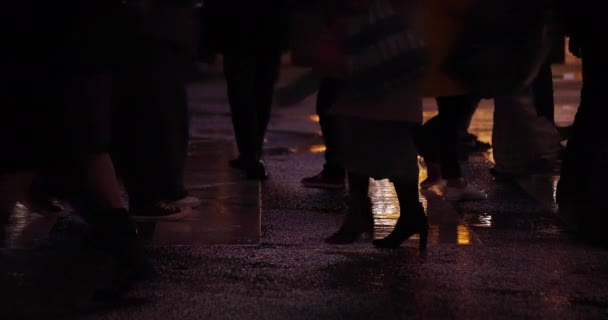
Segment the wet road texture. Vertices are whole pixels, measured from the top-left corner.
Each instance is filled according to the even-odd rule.
[[[323,163],[323,146],[314,114],[314,94],[297,104],[275,108],[266,148],[266,158],[271,178],[263,183],[247,181],[225,163],[235,155],[224,85],[217,69],[210,68],[204,81],[193,83],[190,88],[192,136],[187,177],[189,192],[204,199],[203,205],[184,221],[140,224],[140,231],[149,243],[147,250],[158,273],[157,279],[139,284],[121,301],[103,302],[91,300],[93,288],[111,268],[98,256],[78,246],[83,223],[75,216],[47,216],[23,210],[13,218],[10,241],[12,248],[2,251],[0,269],[0,319],[373,319],[608,319],[608,251],[575,243],[565,234],[556,217],[552,199],[556,176],[540,176],[516,183],[497,182],[489,173],[492,163],[492,152],[473,154],[463,166],[473,185],[488,192],[488,201],[456,204],[443,200],[441,187],[420,194],[428,210],[431,227],[429,253],[421,255],[413,238],[397,250],[374,249],[367,238],[348,246],[328,246],[322,241],[340,225],[344,208],[345,192],[303,188],[299,182],[300,178],[318,173]],[[558,124],[566,124],[572,121],[580,87],[575,67],[556,67],[556,113]],[[378,229],[376,237],[384,237],[398,216],[398,206],[391,184],[385,181],[373,181],[371,193]],[[476,114],[471,130],[482,139],[490,142],[493,104],[486,100]],[[285,67],[281,86],[300,75],[301,70]],[[432,116],[436,110],[430,99],[425,104],[425,118]]]

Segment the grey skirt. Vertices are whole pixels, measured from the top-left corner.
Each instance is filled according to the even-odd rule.
[[[336,154],[340,162],[347,171],[377,179],[406,180],[418,180],[418,171],[417,150],[415,144],[415,135],[421,124],[416,123],[399,121],[372,120],[348,116],[332,115],[331,121],[335,124],[336,140]]]

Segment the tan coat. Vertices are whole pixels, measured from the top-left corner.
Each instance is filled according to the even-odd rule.
[[[466,14],[473,4],[473,0],[423,0],[422,3],[424,39],[428,48],[430,60],[430,67],[422,85],[422,94],[428,97],[432,97],[453,95],[465,93],[465,91],[461,85],[444,74],[439,69],[441,64],[447,56],[450,50],[454,45],[460,35]]]

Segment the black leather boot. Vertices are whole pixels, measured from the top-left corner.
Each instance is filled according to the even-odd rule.
[[[402,212],[399,218],[394,229],[386,238],[373,241],[374,246],[381,248],[393,248],[391,249],[399,248],[402,243],[417,233],[420,237],[419,246],[420,250],[426,250],[428,237],[428,220],[424,210],[421,204],[417,204],[419,205],[412,208],[402,208]],[[415,212],[403,212],[407,210],[412,210]]]
[[[358,238],[364,234],[368,234],[373,236],[374,224],[371,200],[367,195],[363,201],[350,200],[348,211],[343,224],[337,232],[325,239],[325,242],[329,244],[350,244],[355,242]]]

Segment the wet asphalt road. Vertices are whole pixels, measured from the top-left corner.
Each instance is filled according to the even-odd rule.
[[[486,202],[454,204],[443,201],[440,188],[423,193],[431,224],[430,245],[426,256],[417,252],[415,239],[408,241],[399,250],[379,250],[372,247],[367,238],[348,246],[329,246],[321,240],[338,228],[344,206],[344,193],[302,188],[298,182],[302,177],[317,173],[323,162],[317,125],[310,116],[314,113],[313,97],[297,105],[276,109],[268,138],[266,159],[272,179],[262,185],[246,183],[233,173],[202,175],[206,167],[221,168],[234,151],[225,145],[233,142],[222,81],[213,77],[191,87],[193,134],[191,158],[211,150],[220,154],[216,159],[201,157],[189,166],[189,186],[201,184],[201,176],[245,184],[230,198],[213,196],[207,191],[193,191],[211,204],[200,209],[200,215],[237,212],[241,216],[232,224],[253,223],[253,229],[259,231],[259,242],[248,245],[209,245],[184,238],[183,243],[171,246],[151,245],[148,250],[159,279],[138,284],[123,301],[108,303],[90,302],[91,289],[108,268],[93,254],[86,256],[77,246],[52,252],[42,249],[10,252],[3,266],[0,306],[0,318],[159,319],[608,319],[608,251],[576,243],[567,237],[550,204],[538,199],[553,192],[554,177],[538,177],[533,193],[517,184],[496,182],[488,172],[491,165],[491,154],[474,154],[465,165],[465,172],[475,186],[488,191],[490,198]],[[483,104],[472,127],[483,140],[490,136],[491,105]],[[389,184],[378,182],[374,183],[376,215],[391,215],[381,203],[392,203]],[[573,112],[558,105],[558,118],[566,123]],[[558,102],[571,91],[565,89],[558,92]],[[256,201],[250,202],[251,193],[259,192]],[[434,111],[427,106],[427,117]]]

